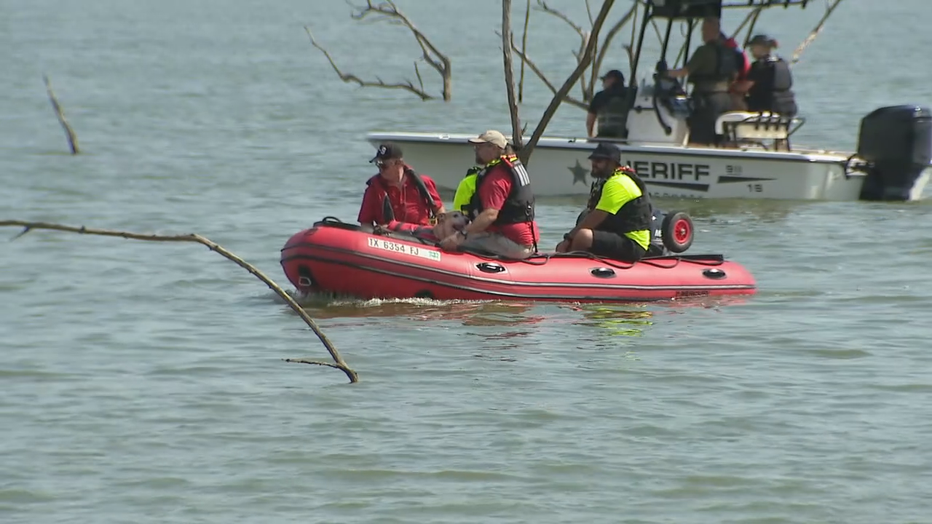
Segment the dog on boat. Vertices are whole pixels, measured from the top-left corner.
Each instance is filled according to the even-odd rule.
[[[455,233],[455,232],[464,230],[469,223],[469,219],[462,212],[456,211],[442,213],[437,216],[437,222],[432,231],[433,236],[439,241]]]

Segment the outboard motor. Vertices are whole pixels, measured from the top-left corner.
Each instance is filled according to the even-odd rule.
[[[926,107],[903,105],[879,108],[861,119],[857,156],[868,164],[858,169],[868,173],[859,197],[863,200],[909,200],[911,191],[922,172],[932,161],[932,112]]]

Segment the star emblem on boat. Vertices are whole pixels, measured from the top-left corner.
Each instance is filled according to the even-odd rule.
[[[587,176],[590,171],[580,164],[578,158],[575,162],[575,166],[567,168],[572,173],[573,177],[573,184],[574,186],[577,182],[581,182],[585,185],[587,181]]]

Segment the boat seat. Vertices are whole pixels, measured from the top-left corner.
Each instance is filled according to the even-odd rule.
[[[733,111],[722,114],[716,121],[715,128],[716,134],[723,135],[730,141],[786,140],[791,133],[790,126],[797,120],[792,117],[787,117],[773,112],[757,112]]]

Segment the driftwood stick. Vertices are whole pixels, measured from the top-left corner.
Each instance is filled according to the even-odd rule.
[[[34,222],[15,220],[1,220],[0,227],[21,227],[25,229],[11,240],[14,240],[35,229],[43,229],[85,234],[116,237],[147,241],[172,242],[193,242],[202,244],[245,269],[262,281],[280,297],[299,315],[318,337],[333,359],[334,363],[322,363],[318,364],[342,370],[352,383],[358,382],[358,374],[348,366],[337,350],[320,329],[312,318],[279,286],[262,272],[236,255],[210,240],[198,234],[172,235],[141,234],[122,231],[70,226],[52,223]]]
[[[510,113],[512,128],[512,143],[515,149],[520,151],[523,145],[522,141],[520,120],[516,100],[515,88],[513,71],[512,50],[511,15],[511,0],[502,0],[502,44],[504,72],[507,96]]]
[[[576,68],[553,98],[544,113],[527,145],[522,149],[520,159],[526,166],[529,162],[530,155],[559,106],[569,91],[592,61],[596,42],[605,19],[614,4],[614,0],[605,0],[599,13],[594,22],[589,43],[583,56]]]
[[[528,33],[530,10],[531,12],[530,0],[527,0],[522,39],[522,49],[526,49],[527,45],[527,37]],[[520,75],[518,95],[518,103],[523,102],[523,92],[525,69],[525,62],[523,59],[520,66]]]
[[[66,133],[70,148],[73,155],[79,154],[80,150],[78,144],[76,133],[72,129],[65,116],[63,110],[54,93],[49,79],[47,75],[43,75],[44,82],[46,87],[48,96],[59,121]]]
[[[810,33],[807,37],[796,49],[793,54],[790,64],[794,64],[798,62],[805,49],[814,41],[821,31],[825,23],[829,17],[842,0],[833,0],[833,3],[828,6],[825,13],[814,29]]]
[[[364,81],[355,75],[341,71],[328,51],[317,42],[309,28],[305,26],[306,31],[313,46],[322,52],[330,64],[341,80],[347,83],[355,82],[361,87],[376,87],[392,89],[401,89],[406,90],[415,94],[423,100],[429,100],[434,98],[423,90],[414,86],[412,82],[388,84],[377,77],[377,82]]]

